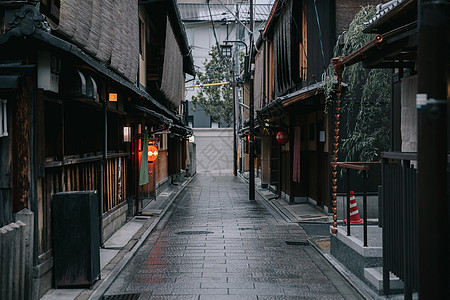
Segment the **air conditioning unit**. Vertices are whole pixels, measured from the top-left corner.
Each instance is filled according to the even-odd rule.
[[[39,51],[38,54],[38,87],[48,91],[53,91],[51,92],[59,93],[59,77],[61,66],[61,60],[50,52],[48,51]]]

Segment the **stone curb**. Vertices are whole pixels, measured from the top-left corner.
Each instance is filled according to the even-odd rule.
[[[382,297],[377,297],[374,292],[355,276],[350,272],[342,265],[331,256],[331,254],[325,253],[314,241],[314,239],[308,239],[309,243],[316,249],[316,251],[320,253],[333,267],[363,298],[367,300],[380,299],[386,299]]]

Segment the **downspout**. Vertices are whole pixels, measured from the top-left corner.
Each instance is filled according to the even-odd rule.
[[[334,70],[337,76],[337,87],[336,94],[337,98],[336,103],[336,109],[334,117],[334,123],[335,127],[334,132],[333,155],[332,164],[332,201],[333,221],[331,230],[332,234],[336,234],[338,232],[337,223],[337,166],[338,158],[339,138],[340,112],[341,108],[342,82],[342,75],[344,68],[344,62],[338,58],[333,58],[332,62],[334,65]]]

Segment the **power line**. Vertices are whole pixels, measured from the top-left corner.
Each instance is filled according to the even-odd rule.
[[[320,41],[321,50],[323,62],[323,66],[324,74],[326,69],[325,66],[325,61],[323,45],[321,29],[319,19],[316,2],[316,0],[314,0],[314,4],[316,17],[319,33],[319,37]]]
[[[211,11],[209,3],[210,1],[211,0],[207,0],[207,4],[211,20],[212,28],[213,28],[213,32],[215,39],[217,47],[219,47],[219,43],[217,38],[213,20]]]
[[[300,31],[299,27],[296,21],[291,9],[288,4],[288,6],[287,6],[292,19],[294,23],[297,34],[300,38],[299,38],[301,46],[302,46],[303,52],[306,59],[307,69],[308,67],[308,62],[309,64],[307,53],[303,43],[303,39],[302,34]]]

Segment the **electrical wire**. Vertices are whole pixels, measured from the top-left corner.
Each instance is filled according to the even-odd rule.
[[[216,42],[217,47],[219,47],[219,43],[217,37],[214,25],[214,21],[213,20],[211,11],[210,6],[209,4],[210,0],[207,0],[207,4],[209,12],[210,18],[211,18],[211,22],[213,30],[214,37]]]
[[[229,12],[235,19],[236,20],[249,32],[250,32],[250,29],[241,21],[240,20],[225,4],[223,4],[221,0],[218,0],[220,4],[224,7],[225,7],[225,9],[229,11]],[[208,2],[209,4],[209,0],[207,0]],[[250,0],[252,1],[254,0]]]
[[[325,61],[323,45],[322,35],[321,30],[318,13],[316,2],[316,0],[314,0],[314,4],[316,17],[319,33],[319,37],[320,41],[321,51],[323,62],[323,71],[322,77],[323,77],[326,71],[325,65]]]

